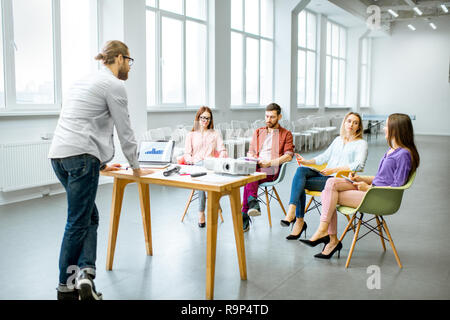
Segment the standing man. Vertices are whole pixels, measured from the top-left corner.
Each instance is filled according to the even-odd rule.
[[[130,125],[127,96],[123,80],[128,80],[128,73],[134,60],[130,56],[128,47],[120,41],[108,41],[101,52],[94,58],[102,61],[104,67],[95,74],[86,77],[74,83],[65,99],[49,153],[53,169],[67,192],[68,215],[59,258],[59,284],[57,290],[57,298],[62,300],[83,299],[102,299],[102,295],[96,291],[94,283],[97,242],[97,232],[99,217],[95,202],[100,170],[105,171],[119,170],[119,165],[107,165],[114,155],[113,131],[115,126],[118,134],[122,150],[136,176],[151,174],[151,170],[140,169],[137,157],[137,145],[133,131]]]
[[[291,161],[294,153],[293,140],[292,132],[280,126],[279,121],[282,117],[281,112],[281,107],[275,103],[271,103],[266,107],[265,118],[266,126],[259,128],[254,132],[249,149],[248,156],[257,159],[257,171],[264,172],[268,175],[265,179],[257,181],[247,184],[244,189],[242,213],[243,217],[243,226],[244,232],[248,231],[250,227],[250,216],[256,216],[260,215],[260,208],[257,197],[258,188],[259,184],[266,182],[277,180],[280,164]]]

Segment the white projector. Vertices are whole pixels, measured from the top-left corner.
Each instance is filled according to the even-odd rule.
[[[225,173],[235,175],[246,175],[254,173],[256,170],[256,162],[236,159],[230,158],[206,158],[204,161],[204,166],[206,169],[214,171],[216,173]]]

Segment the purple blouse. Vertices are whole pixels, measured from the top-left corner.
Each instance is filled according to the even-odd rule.
[[[403,148],[398,148],[388,155],[387,151],[381,160],[377,173],[372,183],[373,186],[387,186],[396,187],[403,186],[406,182],[410,173],[411,167],[411,156],[408,150]]]

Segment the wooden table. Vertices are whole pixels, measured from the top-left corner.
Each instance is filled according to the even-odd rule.
[[[153,256],[152,245],[149,184],[200,190],[207,192],[207,222],[206,283],[206,299],[213,300],[214,290],[214,284],[217,234],[219,199],[225,195],[229,195],[230,199],[234,232],[241,280],[247,280],[245,251],[240,196],[240,187],[252,182],[266,178],[266,173],[257,173],[247,176],[239,176],[231,181],[205,181],[205,177],[211,177],[211,174],[198,178],[192,178],[189,176],[174,175],[169,177],[163,177],[162,170],[158,170],[153,174],[142,177],[134,177],[131,170],[116,171],[102,172],[101,174],[105,176],[110,176],[114,178],[110,223],[106,268],[108,270],[112,270],[119,222],[123,198],[125,187],[130,183],[137,183],[138,187],[141,211],[143,223],[147,255]]]

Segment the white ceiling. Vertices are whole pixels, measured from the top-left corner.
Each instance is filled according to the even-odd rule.
[[[354,27],[366,25],[365,24],[364,20],[352,14],[327,0],[311,0],[309,4],[308,4],[306,8],[318,13],[320,13],[328,16],[329,19],[341,24],[347,27]]]

